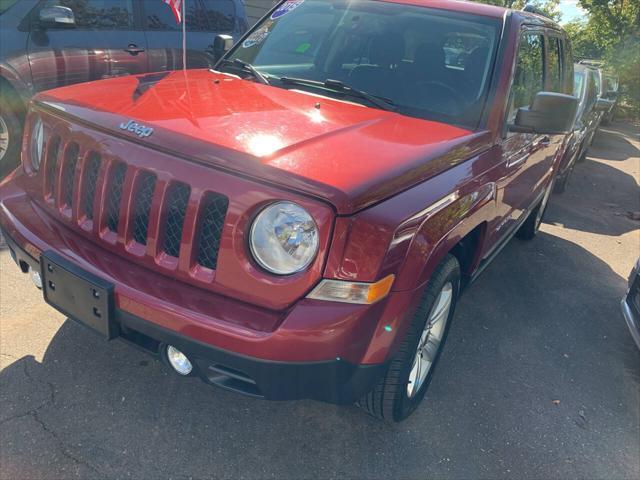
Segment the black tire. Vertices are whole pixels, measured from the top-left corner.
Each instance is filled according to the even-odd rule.
[[[582,150],[578,157],[577,156],[576,162],[581,163],[585,161],[586,159],[588,148],[588,146],[585,146]]]
[[[0,159],[0,179],[2,179],[16,167],[18,166],[20,159],[20,152],[22,141],[22,121],[23,113],[19,105],[19,99],[17,98],[14,90],[9,88],[0,80],[0,129],[6,126],[8,133],[8,146],[6,151]]]
[[[457,301],[460,287],[460,267],[457,259],[452,255],[448,255],[435,270],[428,283],[408,331],[398,350],[391,361],[387,371],[371,391],[364,395],[362,399],[358,402],[358,406],[374,417],[391,423],[403,421],[416,409],[422,400],[428,388],[444,346]],[[441,341],[427,376],[417,392],[410,398],[407,390],[410,374],[421,337],[430,313],[439,294],[445,285],[450,281],[452,285],[452,297],[451,304]]]
[[[557,194],[561,194],[565,192],[569,177],[572,170],[568,170],[562,177],[557,178],[557,179],[554,185],[554,189],[553,192]]]
[[[550,195],[548,194],[555,189],[555,180],[554,183],[549,186],[542,199],[539,203],[529,214],[527,218],[515,234],[516,237],[523,240],[531,240],[536,236],[545,214]]]

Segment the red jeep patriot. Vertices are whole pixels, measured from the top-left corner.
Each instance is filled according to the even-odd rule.
[[[123,77],[53,90],[36,96],[27,118],[21,165],[0,188],[0,224],[17,264],[41,285],[46,302],[109,339],[122,338],[156,353],[176,371],[239,392],[269,399],[310,398],[339,403],[357,403],[371,414],[390,421],[404,420],[419,404],[432,377],[461,289],[476,277],[514,234],[526,239],[535,236],[551,190],[559,150],[576,110],[571,55],[565,34],[556,24],[538,15],[472,3],[440,0],[347,1],[292,0],[279,4],[221,58],[215,69]]]

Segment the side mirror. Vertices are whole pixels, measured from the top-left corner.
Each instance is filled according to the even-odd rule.
[[[536,95],[530,107],[519,108],[516,115],[515,124],[508,126],[511,131],[527,133],[552,134],[566,133],[572,130],[579,102],[578,98],[570,95],[552,92],[539,92]]]
[[[234,42],[232,36],[224,34],[217,34],[214,40],[213,51],[215,60],[217,61],[229,51],[233,46]]]
[[[40,10],[39,15],[39,22],[44,26],[69,27],[75,27],[75,17],[73,12],[70,8],[61,6],[49,6],[51,7],[46,7]]]
[[[595,111],[599,111],[601,112],[608,111],[612,104],[612,102],[604,98],[599,98],[596,102],[594,107]]]

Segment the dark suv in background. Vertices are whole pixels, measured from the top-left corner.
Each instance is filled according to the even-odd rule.
[[[70,84],[125,75],[164,71],[182,68],[181,29],[168,6],[160,0],[0,0],[0,177],[8,172],[18,161],[24,115],[29,98],[37,92]],[[216,34],[230,34],[236,39],[249,28],[242,0],[190,0],[187,4],[186,22],[187,28],[187,67],[202,68],[213,64],[213,42]]]

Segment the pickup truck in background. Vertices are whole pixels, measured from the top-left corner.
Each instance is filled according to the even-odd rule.
[[[182,68],[182,40],[181,27],[176,21],[169,7],[160,0],[3,0],[0,4],[0,154],[0,178],[18,163],[22,132],[22,126],[29,99],[35,93],[57,87],[83,82],[121,76],[164,71]],[[186,16],[188,33],[187,68],[204,68],[213,65],[212,45],[216,34],[228,34],[238,39],[248,28],[243,2],[239,0],[196,0],[188,2]]]

